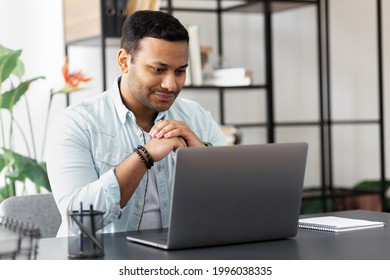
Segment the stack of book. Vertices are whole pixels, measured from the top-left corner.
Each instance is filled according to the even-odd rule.
[[[186,25],[188,31],[190,40],[189,43],[189,64],[187,71],[185,86],[200,86],[207,85],[223,87],[248,86],[252,84],[252,73],[244,68],[242,67],[218,69],[213,71],[210,75],[204,76],[204,69],[208,61],[208,56],[211,51],[211,47],[205,46],[201,46],[200,33],[199,25],[195,24]]]
[[[213,71],[212,76],[204,81],[204,85],[210,85],[223,87],[246,86],[251,85],[252,81],[252,76],[251,72],[242,67],[237,67],[235,68],[227,68],[217,69]]]

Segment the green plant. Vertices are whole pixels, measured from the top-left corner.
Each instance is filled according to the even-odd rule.
[[[4,180],[0,181],[0,201],[8,197],[15,195],[15,186],[17,182],[22,183],[25,189],[27,179],[31,181],[36,187],[36,191],[40,192],[42,187],[50,191],[51,190],[47,174],[46,165],[44,162],[38,162],[37,157],[33,129],[27,96],[26,94],[31,83],[44,77],[41,76],[26,80],[23,80],[24,70],[24,65],[20,58],[22,50],[12,50],[0,45],[0,127],[1,132],[0,147],[0,175],[4,176]],[[22,100],[25,100],[26,111],[28,122],[28,129],[31,139],[31,145],[29,145],[25,132],[20,126],[14,113],[14,106]],[[15,151],[13,145],[14,129],[18,129],[26,146],[27,155],[23,155]],[[9,116],[5,120],[5,114]],[[3,186],[2,181],[5,181]]]

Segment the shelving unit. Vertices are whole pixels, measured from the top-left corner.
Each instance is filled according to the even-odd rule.
[[[339,121],[332,119],[330,104],[331,93],[330,89],[329,32],[329,8],[328,0],[302,0],[281,0],[277,1],[269,0],[236,1],[222,0],[214,0],[215,8],[190,8],[185,6],[191,1],[179,0],[166,0],[165,10],[170,13],[178,12],[213,13],[217,14],[218,46],[218,54],[221,58],[224,52],[222,28],[222,15],[229,12],[242,13],[261,13],[264,17],[264,26],[265,66],[266,80],[264,84],[257,84],[247,87],[213,87],[207,86],[193,87],[187,87],[188,89],[197,90],[213,89],[217,91],[219,96],[220,120],[221,124],[225,124],[225,100],[224,96],[229,90],[236,89],[244,90],[255,89],[264,90],[266,95],[266,105],[267,117],[265,123],[247,123],[233,124],[237,127],[266,127],[268,143],[278,142],[275,136],[275,128],[286,127],[315,126],[320,128],[320,138],[321,186],[317,189],[312,190],[308,189],[304,193],[303,198],[307,200],[321,200],[321,207],[324,212],[331,210],[328,204],[329,200],[345,199],[367,195],[378,194],[378,191],[355,191],[334,187],[332,171],[333,169],[332,128],[337,125],[350,124],[354,125],[365,124],[378,124],[380,137],[379,151],[380,155],[380,179],[381,185],[379,193],[382,210],[386,210],[385,179],[383,104],[383,75],[381,41],[381,9],[380,0],[377,0],[378,12],[378,45],[379,89],[379,120]],[[274,72],[273,68],[272,23],[272,14],[281,11],[299,8],[308,5],[315,5],[317,16],[318,61],[319,93],[319,120],[310,122],[276,122],[274,115],[274,94],[273,79]]]
[[[384,114],[383,64],[382,35],[382,0],[375,0],[376,9],[377,49],[378,83],[378,119],[342,120],[337,120],[332,116],[331,105],[331,99],[332,95],[331,88],[331,78],[330,80],[331,66],[330,59],[331,55],[329,43],[330,41],[330,15],[329,0],[320,0],[320,8],[323,25],[323,34],[319,41],[323,44],[324,72],[322,76],[323,87],[325,88],[322,107],[322,120],[321,125],[323,132],[324,149],[323,152],[323,161],[324,165],[323,176],[322,196],[323,210],[329,210],[326,204],[327,198],[338,197],[347,197],[363,195],[374,195],[379,193],[381,208],[382,211],[388,211],[390,205],[387,205],[386,192],[385,155]],[[353,192],[346,190],[338,190],[334,188],[333,175],[334,167],[332,138],[333,134],[333,129],[337,126],[349,125],[353,126],[362,125],[378,125],[379,143],[378,142],[379,157],[379,189],[371,191],[359,191]]]
[[[203,86],[195,87],[187,87],[187,89],[199,91],[213,89],[218,93],[219,105],[219,117],[221,125],[232,125],[225,122],[225,117],[227,112],[225,112],[225,95],[234,90],[240,89],[242,91],[256,90],[260,94],[265,94],[265,107],[258,108],[266,112],[265,122],[261,123],[246,123],[232,124],[238,128],[265,128],[266,132],[266,141],[269,143],[277,142],[276,135],[276,129],[279,127],[290,127],[311,126],[321,128],[323,123],[322,114],[320,111],[322,104],[319,105],[318,119],[310,122],[279,122],[275,121],[274,86],[273,35],[273,29],[272,20],[273,14],[290,9],[298,9],[309,5],[314,6],[317,12],[317,20],[314,24],[317,26],[318,36],[318,41],[322,32],[320,16],[320,2],[316,0],[304,1],[274,1],[268,0],[246,1],[212,0],[216,5],[212,8],[197,8],[185,6],[191,1],[181,0],[165,0],[166,6],[162,7],[170,13],[182,12],[205,13],[212,13],[216,15],[217,33],[217,54],[220,58],[224,56],[223,34],[223,15],[226,13],[238,13],[251,14],[263,16],[264,22],[264,35],[263,39],[264,45],[264,63],[263,61],[265,75],[264,79],[264,83],[243,87],[207,87]],[[320,193],[308,193],[304,195],[304,199],[320,199],[325,201],[329,196],[327,192],[324,191]],[[319,81],[321,81],[323,65],[322,58],[322,45],[318,43],[318,73]],[[323,130],[319,128],[319,135],[321,151],[319,156],[323,155],[325,150],[324,143]],[[323,87],[320,83],[318,87],[319,100],[323,100]],[[325,162],[321,158],[320,174],[324,177]],[[322,181],[320,189],[325,191],[325,181]],[[323,206],[327,206],[324,202]]]
[[[212,0],[206,2],[213,2],[215,7],[202,8],[192,7],[188,7],[188,3],[196,1],[176,0],[164,0],[161,8],[169,13],[180,12],[209,13],[213,13],[217,15],[217,28],[218,44],[217,48],[219,57],[223,57],[224,52],[222,28],[223,24],[223,14],[228,13],[262,13],[264,16],[264,31],[265,61],[265,83],[261,84],[254,84],[250,86],[236,87],[209,87],[211,86],[188,87],[188,89],[194,89],[198,90],[209,89],[214,89],[218,91],[219,97],[219,118],[222,125],[226,124],[225,119],[225,109],[224,95],[227,91],[237,89],[245,90],[252,89],[258,89],[265,90],[266,94],[266,101],[267,105],[265,109],[267,113],[266,123],[245,123],[235,124],[237,128],[248,127],[265,127],[267,131],[267,142],[271,143],[275,142],[275,128],[276,124],[274,116],[273,72],[273,63],[272,59],[273,55],[272,40],[272,22],[271,18],[273,13],[289,9],[297,8],[309,5],[314,5],[319,6],[319,1],[315,0],[286,0],[282,1],[262,0],[239,1],[235,0]]]
[[[184,89],[199,91],[209,90],[214,91],[218,94],[219,110],[219,117],[221,125],[230,125],[226,122],[225,97],[231,90],[256,91],[265,95],[266,105],[264,109],[266,113],[265,122],[232,124],[239,128],[264,128],[266,132],[266,141],[270,143],[277,142],[275,134],[276,128],[289,127],[316,127],[319,131],[319,147],[318,156],[320,160],[319,173],[321,177],[319,189],[313,190],[306,190],[303,196],[305,200],[320,200],[322,212],[331,210],[328,205],[329,200],[359,196],[363,194],[373,194],[369,192],[358,192],[347,190],[340,190],[334,186],[333,177],[333,160],[332,131],[335,126],[347,124],[351,125],[368,124],[378,125],[379,129],[380,177],[380,188],[379,193],[383,211],[387,209],[386,200],[384,144],[383,82],[381,12],[381,0],[376,0],[378,20],[377,24],[378,30],[378,63],[379,83],[378,104],[379,116],[377,120],[339,121],[333,119],[330,108],[331,91],[330,86],[330,64],[329,57],[331,56],[329,44],[329,5],[328,0],[223,0],[207,0],[208,5],[200,6],[191,6],[191,2],[201,2],[203,1],[180,0],[162,0],[161,9],[172,14],[179,12],[204,13],[211,13],[216,15],[217,41],[217,55],[222,58],[224,54],[223,35],[223,14],[228,13],[249,13],[262,15],[264,19],[264,64],[265,82],[243,87],[188,86]],[[318,119],[311,121],[279,122],[275,121],[273,44],[273,28],[272,17],[274,13],[290,9],[298,9],[309,5],[314,6],[316,15],[317,44],[318,62]],[[105,51],[108,40],[119,37],[106,34],[106,28],[107,22],[104,15],[105,11],[104,0],[88,0],[82,4],[76,0],[64,0],[70,5],[89,5],[89,11],[93,11],[94,16],[85,16],[86,19],[90,19],[100,26],[100,31],[92,30],[76,38],[66,40],[67,45],[92,43],[101,46],[102,74],[103,89],[106,89],[106,56]]]

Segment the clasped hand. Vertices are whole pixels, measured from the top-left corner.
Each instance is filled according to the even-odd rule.
[[[148,151],[154,160],[154,161],[158,161],[165,157],[169,152],[174,151],[179,148],[185,147],[189,147],[204,146],[203,142],[199,139],[195,133],[182,121],[168,120],[162,120],[155,124],[152,128],[149,133],[152,137],[152,140],[147,143],[145,147]]]

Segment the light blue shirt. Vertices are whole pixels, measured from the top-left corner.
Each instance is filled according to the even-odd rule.
[[[145,201],[147,178],[146,173],[126,206],[121,209],[119,204],[120,198],[119,186],[114,170],[126,157],[133,153],[134,148],[146,142],[142,129],[137,125],[134,114],[126,108],[122,102],[118,86],[119,77],[109,90],[93,98],[68,107],[58,116],[51,126],[48,142],[47,164],[49,179],[54,196],[62,216],[62,224],[57,236],[66,236],[70,234],[67,228],[67,218],[66,214],[68,210],[79,210],[81,201],[87,210],[92,203],[95,210],[104,211],[103,225],[98,228],[104,227],[104,232],[113,232],[137,230],[140,224]],[[226,145],[226,140],[218,124],[214,121],[209,112],[205,111],[198,103],[189,100],[177,98],[173,105],[166,111],[158,113],[155,123],[162,119],[181,120],[185,122],[202,141],[211,143],[215,146]],[[171,153],[153,166],[155,172],[161,217],[162,228],[168,226],[171,193],[176,156],[175,151]]]

